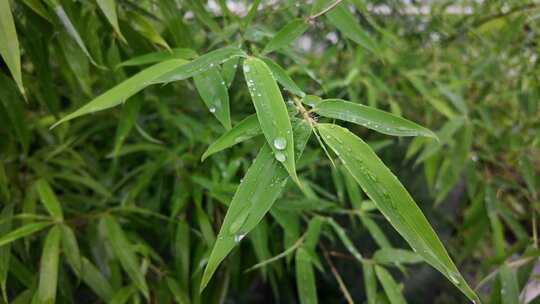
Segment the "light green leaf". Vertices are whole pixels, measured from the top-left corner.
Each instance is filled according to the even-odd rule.
[[[219,265],[229,253],[242,239],[247,234],[257,225],[272,206],[281,193],[288,179],[287,171],[279,163],[275,158],[269,146],[266,144],[260,151],[257,157],[246,173],[235,194],[230,204],[225,217],[216,241],[213,248],[201,281],[200,290],[204,289]],[[295,135],[297,139],[296,150],[296,155],[300,156],[302,153],[311,133],[311,128],[305,122],[301,121],[295,125]]]
[[[22,79],[19,44],[15,26],[10,6],[10,0],[0,0],[0,53],[12,75],[21,93],[25,95]]]
[[[128,285],[116,291],[116,292],[108,303],[111,304],[123,304],[128,302],[131,297],[135,294],[137,290],[136,286],[132,285]]]
[[[311,258],[309,254],[304,248],[300,247],[296,252],[295,265],[296,263],[296,279],[298,291],[299,298],[301,304],[314,304],[318,303],[317,298],[315,278],[313,267],[311,262]]]
[[[218,152],[233,146],[239,143],[249,139],[262,133],[261,132],[257,116],[253,114],[244,119],[231,129],[227,131],[209,146],[207,150],[204,153],[201,159],[203,161],[208,157]]]
[[[433,132],[415,123],[403,118],[381,110],[367,106],[338,99],[328,99],[316,105],[315,112],[322,116],[346,121],[361,125],[365,127],[385,134],[397,136],[424,136],[438,138]]]
[[[401,292],[401,288],[398,285],[394,280],[389,272],[385,269],[379,266],[375,266],[375,272],[378,278],[381,283],[386,294],[391,304],[405,304],[406,301]]]
[[[264,54],[272,52],[281,48],[285,47],[295,40],[306,31],[309,26],[309,24],[303,19],[298,18],[291,21],[277,32],[268,43],[267,43],[262,52]]]
[[[356,248],[353,243],[347,235],[345,231],[336,221],[331,218],[327,218],[327,221],[334,230],[345,247],[353,256],[358,262],[362,263],[364,260],[361,255]]]
[[[175,48],[170,50],[166,50],[150,53],[132,58],[128,60],[124,61],[116,66],[115,69],[126,66],[134,66],[150,64],[169,60],[176,59],[185,59],[183,60],[191,59],[197,56],[197,53],[191,49],[185,48]]]
[[[258,119],[263,133],[277,160],[282,163],[295,182],[300,185],[296,172],[294,153],[294,142],[291,124],[285,103],[278,87],[269,68],[262,60],[252,57],[245,60],[243,69],[246,81],[254,104],[256,109]]]
[[[155,28],[153,24],[141,15],[136,13],[129,12],[128,15],[129,20],[131,21],[134,29],[151,42],[155,44],[163,47],[169,50],[171,49],[168,44],[165,40]]]
[[[366,295],[368,304],[376,304],[377,302],[377,283],[373,264],[369,262],[363,262],[362,265],[365,290]]]
[[[499,276],[501,283],[501,287],[500,291],[501,295],[502,303],[507,304],[517,304],[521,303],[519,296],[520,295],[517,278],[515,272],[508,265],[504,264],[499,270]]]
[[[68,262],[76,275],[79,276],[81,275],[82,266],[82,262],[79,248],[77,240],[73,231],[69,226],[65,225],[61,225],[62,239],[62,245],[63,253],[65,254],[67,262]]]
[[[41,257],[39,277],[39,284],[37,294],[38,303],[50,304],[54,304],[56,299],[57,286],[58,280],[59,248],[61,234],[59,226],[53,226],[48,233],[44,243]]]
[[[156,64],[138,73],[97,97],[79,109],[64,117],[50,127],[53,128],[60,124],[80,116],[106,109],[116,106],[126,101],[130,97],[151,84],[151,81],[180,66],[185,65],[187,61],[180,59],[175,59]]]
[[[49,222],[35,222],[23,226],[16,229],[0,237],[0,246],[2,246],[12,242],[18,239],[32,234],[43,229],[52,224]]]
[[[149,296],[149,292],[144,275],[141,270],[137,261],[137,258],[131,247],[132,246],[124,234],[121,227],[115,219],[115,218],[107,214],[103,219],[108,234],[107,236],[110,242],[111,247],[115,255],[122,266],[135,285],[144,295],[148,300]]]
[[[49,184],[45,179],[39,179],[35,184],[36,189],[41,201],[49,213],[54,219],[59,220],[63,220],[63,214],[62,210],[61,205]]]
[[[127,43],[127,42],[122,33],[119,27],[116,6],[116,1],[114,0],[96,0],[96,2],[108,21],[110,23],[114,30],[119,36],[122,41]]]
[[[427,220],[410,195],[395,176],[384,164],[365,142],[346,129],[332,124],[318,124],[317,128],[324,140],[339,157],[344,165],[378,208],[415,251],[427,262],[444,275],[470,299],[479,303],[478,297],[463,278],[452,261],[441,242]]]
[[[228,89],[224,80],[218,68],[214,67],[194,76],[194,83],[201,97],[209,110],[227,130],[231,129],[231,125],[229,101]]]
[[[372,258],[378,263],[385,264],[410,264],[419,263],[424,260],[417,254],[408,250],[391,248],[382,248],[377,250]]]
[[[98,269],[87,259],[83,257],[82,260],[82,272],[81,270],[82,279],[95,293],[97,295],[107,303],[113,296],[113,289],[108,281]]]
[[[261,58],[267,65],[270,69],[274,77],[285,89],[294,94],[302,98],[306,95],[298,86],[287,73],[284,69],[269,58]]]
[[[7,294],[6,285],[8,274],[10,267],[11,248],[11,244],[8,244],[0,247],[0,287],[4,301],[9,304]],[[8,220],[13,216],[13,204],[6,204],[2,211],[0,215],[0,219],[9,219],[0,223],[0,235],[4,235],[10,231],[12,226],[12,220]]]
[[[233,58],[244,57],[248,56],[240,49],[235,47],[224,47],[205,54],[191,61],[186,64],[166,73],[157,79],[152,80],[152,83],[166,83],[186,79],[198,74]]]

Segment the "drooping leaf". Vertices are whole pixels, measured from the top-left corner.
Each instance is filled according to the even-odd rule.
[[[361,125],[365,127],[385,134],[397,136],[424,136],[437,138],[433,132],[415,123],[403,118],[384,111],[379,110],[368,106],[337,99],[327,99],[315,106],[315,112],[322,116],[346,121]]]
[[[142,273],[135,254],[133,251],[130,243],[126,237],[121,227],[112,215],[107,215],[102,218],[108,234],[107,237],[109,238],[111,247],[115,255],[122,266],[135,285],[144,295],[147,299],[149,296],[149,290],[143,273]]]
[[[149,41],[166,49],[171,50],[168,44],[151,22],[139,14],[130,12],[127,16],[132,23],[133,28],[137,31]]]
[[[478,297],[463,278],[459,272],[433,229],[410,195],[395,176],[382,162],[366,143],[346,129],[332,124],[318,124],[317,128],[324,140],[339,157],[344,165],[378,208],[415,251],[427,262],[444,275],[470,299],[479,303]]]
[[[82,260],[82,267],[81,274],[83,283],[84,282],[102,299],[107,302],[112,298],[114,293],[110,283],[96,267],[87,259],[83,257]]]
[[[509,266],[505,264],[499,270],[499,276],[501,283],[501,287],[500,291],[501,295],[502,303],[507,304],[517,304],[521,303],[520,298],[520,293],[516,276],[515,272]]]
[[[269,68],[262,60],[252,57],[245,60],[243,69],[246,81],[254,104],[256,109],[258,119],[263,133],[277,160],[282,163],[294,181],[300,184],[296,172],[294,152],[294,141],[291,123],[288,114],[287,109],[282,96]]]
[[[279,196],[288,179],[287,171],[280,164],[275,158],[270,148],[267,143],[260,151],[257,157],[248,170],[242,181],[237,189],[228,209],[216,241],[214,245],[201,281],[200,290],[204,289],[210,280],[219,265],[229,253],[242,239],[247,234],[256,226],[272,206],[275,201]],[[297,139],[296,150],[296,154],[299,158],[303,151],[311,132],[311,128],[305,122],[301,121],[295,125],[295,136]]]
[[[8,272],[10,268],[11,244],[8,244],[0,247],[0,289],[2,293],[2,296],[5,302],[8,303],[8,299],[6,287],[6,284],[8,276]],[[1,213],[0,216],[1,219],[9,219],[13,214],[13,204],[6,204]],[[12,224],[12,220],[4,220],[0,225],[0,235],[5,235],[11,230]]]
[[[228,89],[224,80],[218,68],[214,67],[194,76],[194,83],[201,97],[209,110],[227,130],[231,129],[231,124]]]
[[[318,303],[316,289],[315,277],[311,260],[310,256],[304,248],[300,247],[296,252],[295,265],[296,263],[296,279],[299,298],[301,304],[314,304]]]
[[[62,249],[67,261],[70,265],[74,272],[77,276],[81,276],[82,266],[82,261],[78,244],[76,237],[73,231],[69,226],[65,225],[61,225],[62,241]]]
[[[52,224],[49,222],[35,222],[23,226],[16,229],[0,237],[0,246],[2,246],[12,242],[22,237],[30,235],[43,229]]]
[[[127,42],[122,33],[119,26],[116,7],[116,1],[114,0],[96,0],[97,3],[99,7],[105,16],[107,20],[111,25],[122,41],[127,43]]]
[[[377,283],[375,271],[373,264],[368,262],[363,262],[362,264],[364,283],[367,300],[367,304],[377,304]]]
[[[403,263],[412,264],[422,262],[423,260],[419,255],[413,252],[406,250],[402,249],[390,248],[382,248],[377,250],[373,256],[373,260],[377,262],[383,264],[399,264]]]
[[[269,53],[279,49],[285,47],[289,44],[295,40],[306,31],[309,25],[304,19],[299,18],[291,21],[278,31],[266,45],[263,50],[263,54]]]
[[[38,303],[52,304],[56,303],[56,298],[58,279],[59,249],[61,234],[60,228],[57,226],[53,226],[49,231],[45,240],[41,257],[39,277],[39,284],[37,294]]]
[[[138,92],[152,83],[151,81],[180,66],[185,65],[187,61],[180,59],[174,59],[154,65],[138,73],[97,97],[79,109],[65,116],[53,125],[51,128],[53,128],[60,124],[80,116],[106,109],[116,106],[126,101],[130,97]]]
[[[384,268],[379,266],[375,266],[375,272],[379,281],[380,281],[387,296],[391,304],[406,304],[406,301],[401,292],[401,289],[392,277],[390,273]]]
[[[218,152],[233,146],[260,134],[261,132],[257,116],[254,114],[249,116],[240,122],[231,129],[227,131],[209,146],[207,150],[204,153],[201,159],[203,161],[208,157]]]
[[[49,213],[54,219],[59,220],[63,220],[63,214],[62,210],[61,205],[52,189],[48,183],[45,179],[39,179],[35,184],[36,189],[41,201],[46,208]]]
[[[128,60],[124,61],[117,65],[116,65],[115,69],[126,66],[134,66],[150,64],[174,59],[182,59],[186,60],[191,59],[197,56],[196,52],[191,49],[185,48],[175,48],[170,50],[166,50],[150,53],[132,58]]]
[[[22,80],[19,43],[13,18],[10,5],[10,0],[0,0],[0,54],[8,67],[21,93],[24,95],[25,93]]]
[[[283,87],[290,92],[302,98],[306,95],[298,86],[286,72],[283,68],[269,58],[262,58],[262,59],[270,69],[274,77],[279,83]]]

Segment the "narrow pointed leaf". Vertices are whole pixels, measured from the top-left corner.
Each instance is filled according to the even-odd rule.
[[[315,278],[313,267],[309,253],[305,249],[301,247],[296,252],[295,264],[296,266],[296,279],[298,291],[299,298],[301,304],[314,304],[318,303],[317,298]]]
[[[304,19],[298,19],[294,20],[290,22],[277,32],[273,37],[266,45],[263,51],[263,54],[269,53],[279,49],[285,47],[295,40],[306,31],[309,25]]]
[[[98,269],[87,259],[83,257],[82,260],[82,268],[81,273],[82,281],[86,283],[95,293],[97,295],[107,303],[112,298],[114,293],[110,283],[108,281]]]
[[[366,295],[368,304],[377,304],[377,282],[373,263],[363,262],[362,265],[363,274],[365,290]]]
[[[233,58],[246,57],[246,54],[241,49],[234,47],[224,47],[205,54],[191,61],[184,65],[170,71],[158,78],[152,81],[152,83],[166,83],[186,79],[198,74]]]
[[[130,12],[128,15],[129,20],[132,22],[133,28],[137,31],[148,40],[153,43],[162,47],[168,50],[171,50],[168,44],[165,40],[160,34],[151,22],[139,14]]]
[[[228,89],[224,80],[218,68],[214,67],[194,76],[194,83],[201,97],[209,110],[227,130],[231,129],[231,125],[229,101]]]
[[[10,268],[11,244],[6,244],[0,248],[0,289],[2,293],[2,297],[7,304],[8,302],[8,297],[6,288],[6,284],[8,276],[8,272]],[[7,219],[13,216],[14,204],[6,204],[1,213],[0,216],[1,219]],[[4,235],[10,231],[12,226],[12,220],[8,220],[0,222],[0,235]]]
[[[202,162],[208,157],[218,152],[233,146],[249,139],[262,133],[261,132],[257,116],[254,114],[249,116],[240,122],[231,129],[226,132],[210,145],[204,153],[202,157]]]
[[[24,96],[24,89],[22,79],[19,44],[15,26],[10,6],[10,0],[0,0],[0,53],[19,89]]]
[[[81,276],[82,265],[82,261],[78,244],[77,240],[73,231],[69,226],[65,225],[61,225],[62,239],[62,246],[63,252],[66,257],[67,262],[68,262],[77,276]]]
[[[398,285],[387,270],[379,266],[375,266],[375,272],[391,304],[406,304],[406,300],[404,298]]]
[[[149,290],[144,275],[141,270],[137,261],[137,258],[131,247],[132,246],[129,242],[117,221],[112,216],[108,215],[103,218],[112,250],[125,271],[137,287],[148,299],[149,295]]]
[[[119,27],[116,6],[116,1],[114,0],[96,0],[97,3],[99,7],[105,16],[107,20],[111,25],[122,41],[126,42],[126,40],[123,35]]]
[[[253,57],[245,60],[243,69],[246,81],[254,104],[256,109],[258,119],[263,133],[277,160],[281,162],[295,182],[300,183],[296,173],[294,151],[294,142],[291,124],[285,103],[274,78],[269,68],[262,60]]]
[[[520,293],[517,280],[516,273],[509,266],[505,264],[499,270],[499,278],[501,283],[501,287],[500,291],[501,295],[502,303],[507,304],[517,304],[521,303],[520,300]]]
[[[36,189],[41,201],[51,216],[57,220],[63,219],[63,214],[62,210],[61,205],[49,184],[44,179],[40,179],[35,183]]]
[[[316,105],[315,112],[322,116],[342,120],[361,125],[365,127],[385,134],[397,136],[424,136],[437,138],[433,132],[415,123],[403,118],[390,113],[367,106],[338,99],[328,99]]]
[[[10,243],[18,239],[32,234],[43,229],[52,224],[49,222],[34,222],[36,223],[31,223],[18,228],[0,237],[0,246]]]
[[[460,274],[441,242],[420,209],[407,191],[395,176],[384,164],[365,142],[346,129],[332,124],[319,124],[318,129],[323,139],[338,156],[351,174],[378,208],[415,251],[427,262],[444,275],[470,299],[480,303],[477,296]]]
[[[80,116],[106,109],[116,106],[126,101],[130,97],[151,84],[154,79],[182,65],[186,64],[186,61],[181,59],[176,59],[163,62],[152,66],[140,72],[107,91],[91,101],[79,109],[64,117],[54,124],[51,128],[53,128],[60,124]]]
[[[261,58],[267,65],[270,69],[274,77],[284,89],[302,98],[306,95],[298,86],[287,73],[283,68],[269,58]]]
[[[59,249],[60,239],[61,235],[59,226],[53,226],[48,233],[44,243],[40,264],[39,283],[37,294],[37,296],[39,303],[50,304],[55,304],[58,280]]]
[[[423,260],[419,255],[413,252],[406,250],[402,249],[390,248],[383,248],[378,250],[377,250],[372,258],[378,263],[385,264],[402,264],[400,263],[412,264],[422,262]]]
[[[128,60],[122,62],[115,67],[117,69],[124,66],[134,66],[150,64],[169,60],[176,59],[182,59],[186,60],[191,59],[197,56],[196,52],[191,49],[185,48],[176,48],[174,49],[161,51],[150,53],[132,58]]]
[[[203,290],[210,280],[219,265],[223,260],[246,234],[250,232],[261,220],[268,211],[279,196],[288,179],[287,171],[283,167],[275,158],[268,144],[266,144],[261,150],[253,163],[248,170],[242,181],[238,187],[228,209],[216,241],[213,248],[201,281],[200,289]],[[296,152],[297,157],[301,155],[308,140],[312,129],[302,121],[296,124],[295,129],[295,135],[297,139]]]

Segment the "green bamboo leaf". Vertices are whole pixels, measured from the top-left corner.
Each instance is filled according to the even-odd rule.
[[[331,218],[327,218],[327,221],[334,230],[345,247],[352,255],[358,262],[362,263],[364,260],[362,256],[358,251],[351,240],[350,239],[345,231],[336,221]]]
[[[97,97],[79,109],[67,115],[51,126],[51,129],[59,125],[60,124],[80,116],[99,111],[113,107],[125,102],[130,97],[151,84],[151,81],[164,74],[180,66],[184,65],[187,61],[180,59],[175,59],[156,64],[138,73]]]
[[[127,43],[127,42],[122,33],[119,26],[118,21],[116,6],[116,1],[114,0],[96,0],[96,2],[110,24],[123,42]]]
[[[408,250],[392,248],[382,248],[377,250],[373,256],[373,260],[378,263],[385,264],[410,264],[419,263],[424,260],[417,254]]]
[[[374,264],[367,262],[363,262],[362,264],[364,283],[367,300],[367,304],[377,304],[377,284],[375,272],[374,268]]]
[[[306,31],[309,25],[304,19],[299,18],[291,21],[277,32],[268,43],[267,43],[262,52],[264,54],[266,54],[287,46],[288,45],[295,40]]]
[[[115,69],[126,66],[134,66],[150,64],[169,60],[176,59],[182,59],[186,60],[194,58],[197,56],[197,53],[191,49],[185,48],[174,48],[174,49],[155,52],[150,53],[132,58],[128,60],[124,61],[117,65],[116,65]]]
[[[45,179],[39,179],[35,184],[36,189],[41,201],[49,213],[54,219],[59,220],[63,220],[63,214],[62,210],[61,205],[52,189],[48,183]]]
[[[328,99],[316,105],[315,112],[322,116],[346,121],[361,125],[365,127],[379,132],[385,134],[397,136],[425,136],[434,138],[438,138],[433,132],[415,123],[403,118],[384,111],[379,110],[368,106],[337,99]]]
[[[131,247],[132,246],[124,234],[121,227],[115,219],[115,218],[109,215],[107,215],[102,218],[108,234],[107,236],[110,242],[111,247],[115,255],[122,266],[135,285],[144,295],[148,300],[149,296],[149,290],[144,275],[141,270],[137,261],[137,258]]]
[[[384,164],[365,142],[346,129],[332,124],[319,124],[317,128],[324,140],[339,157],[344,165],[378,208],[415,251],[427,262],[444,275],[470,299],[479,303],[478,297],[463,278],[456,267],[433,229],[410,195],[395,176]]]
[[[61,234],[59,226],[53,226],[49,231],[45,240],[41,257],[39,277],[39,283],[37,293],[37,298],[39,303],[52,304],[56,303],[56,296],[58,280],[59,249]]]
[[[269,68],[262,60],[252,57],[245,60],[243,69],[246,81],[254,104],[256,109],[258,119],[263,133],[277,160],[282,163],[294,181],[301,185],[296,173],[294,153],[294,141],[292,129],[285,103],[282,96]]]
[[[46,20],[52,23],[52,17],[44,6],[41,0],[22,0],[22,2],[26,5],[38,15],[42,17]]]
[[[79,248],[77,240],[73,231],[69,226],[65,225],[61,225],[62,241],[62,248],[67,260],[74,272],[77,276],[81,276],[82,262]]]
[[[124,304],[128,302],[131,297],[135,294],[137,290],[136,286],[132,285],[128,285],[116,291],[116,292],[108,303],[111,304]]]
[[[112,298],[114,293],[112,287],[107,279],[103,275],[88,259],[83,257],[82,260],[82,267],[81,274],[83,283],[84,281],[103,301],[108,302]]]
[[[57,0],[47,0],[46,2],[53,10],[68,34],[76,43],[83,52],[94,66],[100,67],[95,61],[88,50],[83,40],[79,34],[77,30],[69,18],[67,14],[64,9]]]
[[[391,304],[406,304],[406,301],[401,292],[401,288],[399,286],[394,280],[389,272],[384,268],[379,266],[375,266],[375,272],[379,281],[380,281],[387,296]]]
[[[227,87],[230,87],[235,78],[237,70],[238,65],[240,61],[239,57],[225,61],[223,64],[222,70],[222,74],[225,81]]]
[[[367,50],[376,53],[376,46],[375,42],[371,36],[364,30],[358,22],[356,17],[350,12],[347,6],[347,2],[344,1],[325,14],[325,15],[329,22],[348,38],[355,42],[359,45]],[[326,4],[330,4],[330,0],[326,0]]]
[[[520,294],[516,274],[508,265],[504,264],[499,270],[499,276],[501,283],[500,293],[501,295],[502,303],[507,304],[517,304],[521,303],[519,296]]]
[[[21,99],[14,82],[5,74],[1,73],[0,76],[0,112],[5,112],[7,117],[2,119],[4,123],[3,129],[6,129],[5,123],[7,124],[7,128],[12,128],[16,139],[19,141],[25,153],[28,149],[30,141],[30,130],[28,120],[25,114],[24,104]],[[2,117],[6,117],[3,114]]]
[[[299,298],[301,304],[314,304],[318,303],[316,289],[315,277],[312,264],[310,255],[304,248],[300,247],[296,252],[295,265],[296,263],[296,279]]]
[[[266,64],[270,69],[274,77],[285,89],[294,94],[302,98],[306,95],[298,86],[286,72],[283,68],[269,58],[261,58]]]
[[[155,28],[153,24],[141,15],[137,13],[129,12],[128,15],[129,20],[131,21],[134,29],[151,42],[155,44],[163,47],[170,51],[170,47],[165,40]]]
[[[198,74],[233,58],[245,57],[247,56],[241,49],[234,47],[224,47],[205,54],[191,61],[184,65],[170,71],[158,78],[152,81],[152,83],[166,83],[174,81],[183,80],[194,76]]]
[[[15,26],[10,6],[10,0],[0,0],[0,53],[19,89],[22,94],[25,95],[24,86],[23,87],[21,68],[19,44]]]
[[[228,89],[219,69],[217,67],[213,67],[199,74],[194,76],[194,83],[201,97],[209,110],[227,130],[231,129],[231,124]]]
[[[7,294],[6,285],[8,274],[10,267],[11,248],[11,244],[8,244],[0,247],[0,287],[4,301],[7,303],[9,303]],[[6,204],[1,213],[0,218],[3,219],[8,219],[12,217],[13,213],[13,204]],[[12,220],[7,220],[0,223],[0,235],[5,235],[11,230],[12,224]]]
[[[252,165],[251,165],[239,186],[229,206],[207,264],[200,285],[200,290],[204,289],[219,265],[229,253],[243,238],[248,233],[257,225],[268,211],[279,196],[288,179],[287,171],[280,164],[275,158],[270,147],[266,144],[260,151]],[[311,127],[301,120],[295,126],[295,135],[297,139],[296,150],[298,158],[302,153],[311,133]]]
[[[35,222],[23,226],[16,229],[0,237],[0,246],[3,246],[12,242],[18,239],[32,234],[43,229],[52,224],[49,222]]]
[[[257,116],[253,114],[244,119],[231,129],[227,131],[209,146],[202,156],[201,160],[204,161],[208,157],[218,152],[233,146],[249,139],[262,133],[261,132]]]

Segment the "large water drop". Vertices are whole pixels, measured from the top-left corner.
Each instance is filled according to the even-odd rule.
[[[274,139],[273,144],[276,149],[280,150],[284,150],[286,148],[287,142],[285,138],[281,137],[278,137]]]

